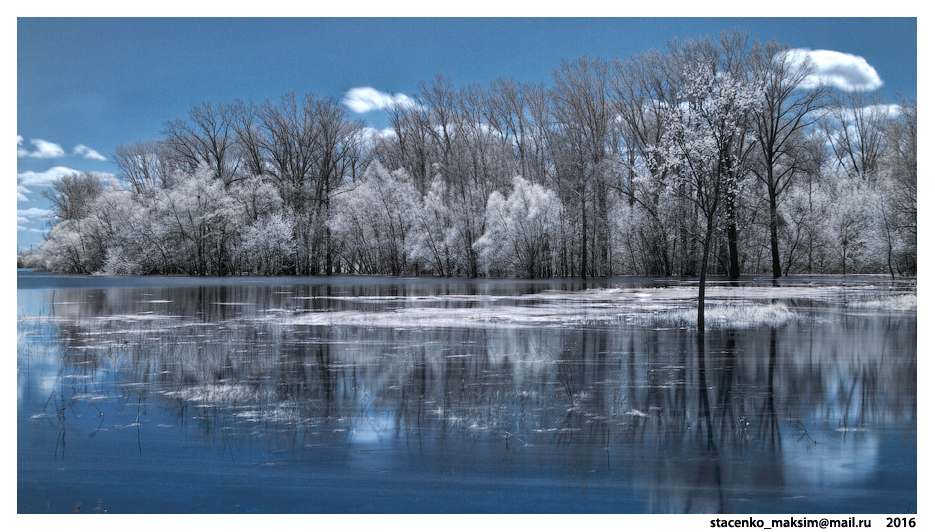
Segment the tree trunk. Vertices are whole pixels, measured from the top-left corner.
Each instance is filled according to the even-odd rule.
[[[781,263],[779,249],[779,239],[778,234],[779,220],[777,204],[776,193],[771,187],[769,191],[770,227],[770,242],[772,261],[773,278],[778,278],[782,276],[781,267]]]
[[[729,219],[727,225],[729,260],[729,278],[734,281],[740,277],[739,253],[738,246],[738,232],[736,223],[733,219]]]
[[[728,185],[725,196],[725,210],[727,218],[728,262],[728,271],[729,279],[734,280],[740,278],[740,270],[738,244],[738,232],[735,207],[735,192],[730,184],[735,182],[734,171],[732,168],[728,168]]]
[[[587,279],[587,237],[586,200],[584,190],[582,190],[581,199],[582,232],[581,266],[580,274],[582,279]]]
[[[697,318],[697,329],[699,333],[703,333],[705,329],[704,319],[705,291],[706,275],[711,238],[713,231],[713,215],[708,220],[704,238],[699,279],[698,305]]]

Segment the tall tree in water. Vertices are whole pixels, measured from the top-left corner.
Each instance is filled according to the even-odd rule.
[[[707,64],[713,78],[705,82],[717,92],[726,86],[721,82],[738,86],[754,87],[759,84],[750,74],[748,58],[748,34],[737,30],[721,33],[716,42],[709,39],[691,40],[681,43],[674,41],[670,45],[671,59],[680,72],[679,87],[689,87],[688,93],[694,93],[699,96],[697,84],[700,80],[692,78],[698,64]],[[732,118],[729,133],[724,129],[718,137],[716,162],[725,181],[721,199],[723,211],[723,225],[727,236],[728,254],[728,273],[731,280],[740,276],[739,242],[739,230],[738,223],[742,186],[749,171],[750,154],[753,147],[752,136],[748,134],[752,127],[749,114],[738,109]]]
[[[665,164],[674,170],[676,177],[670,187],[672,193],[681,194],[694,204],[703,217],[702,248],[698,298],[698,331],[704,331],[704,308],[706,275],[711,245],[717,225],[725,211],[725,199],[738,185],[738,167],[734,158],[734,146],[748,140],[746,122],[750,112],[758,108],[761,91],[746,80],[734,78],[730,73],[719,71],[717,62],[706,56],[697,56],[683,67],[683,78],[685,82],[679,92],[679,103],[671,108],[666,118],[666,130],[658,149],[663,156]]]

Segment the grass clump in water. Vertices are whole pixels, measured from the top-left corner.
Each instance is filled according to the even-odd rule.
[[[705,329],[743,329],[761,326],[779,326],[794,320],[798,319],[798,315],[781,303],[771,304],[742,304],[732,305],[728,304],[706,305],[705,310]],[[672,325],[691,327],[697,327],[697,307],[671,310],[654,315],[654,321]]]
[[[917,296],[914,294],[904,294],[895,296],[887,296],[875,299],[848,301],[847,306],[853,308],[875,309],[893,311],[911,311],[917,309]]]

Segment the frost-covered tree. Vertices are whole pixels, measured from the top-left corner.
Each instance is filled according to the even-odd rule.
[[[235,204],[239,215],[243,218],[242,224],[248,225],[268,215],[275,214],[284,214],[285,207],[277,188],[268,180],[261,176],[254,176],[243,180],[226,190]]]
[[[110,275],[139,275],[155,272],[168,263],[168,256],[158,229],[153,223],[145,204],[141,203],[131,192],[113,185],[108,191],[101,195],[95,203],[95,212],[86,219],[87,227],[86,232],[94,238],[104,252],[104,262],[99,272]]]
[[[287,271],[294,259],[295,249],[295,243],[293,237],[294,223],[289,215],[279,210],[262,214],[250,224],[241,228],[239,245],[236,249],[239,256],[241,269],[257,275],[280,275]]]
[[[339,254],[343,260],[352,270],[360,273],[400,275],[408,271],[410,266],[405,243],[413,222],[412,217],[419,199],[408,173],[404,170],[388,171],[378,162],[368,168],[362,179],[335,193],[332,215],[328,222]]]
[[[871,185],[855,177],[840,177],[834,184],[829,199],[833,206],[829,211],[826,227],[833,244],[832,251],[840,267],[837,271],[844,275],[859,269],[859,264],[868,259],[871,246],[871,240],[874,227],[873,218],[878,214],[874,208],[878,203]]]
[[[513,179],[513,189],[506,198],[498,190],[492,193],[487,204],[485,233],[474,245],[478,250],[484,270],[489,274],[522,275],[531,278],[552,275],[552,254],[551,241],[558,227],[557,222],[561,204],[554,192],[518,176]]]
[[[459,263],[457,251],[459,246],[457,230],[453,226],[453,215],[446,199],[447,195],[446,187],[442,179],[434,179],[425,195],[412,211],[412,227],[407,236],[405,244],[409,257],[419,272],[443,276],[451,276],[459,273]]]
[[[177,178],[178,186],[158,193],[155,206],[156,215],[165,228],[167,237],[172,245],[170,252],[181,270],[192,275],[220,275],[230,273],[230,260],[231,244],[237,232],[235,203],[226,191],[222,182],[214,177],[213,168],[202,164],[193,175]]]
[[[94,266],[95,258],[90,256],[88,246],[82,232],[83,228],[80,220],[63,220],[56,223],[38,246],[32,258],[32,265],[46,270],[67,273],[92,273]]]
[[[99,270],[104,262],[108,245],[108,237],[114,233],[114,227],[106,221],[106,208],[100,200],[119,188],[116,182],[93,172],[84,172],[64,176],[54,181],[51,188],[42,193],[52,205],[56,223],[49,235],[41,245],[39,254],[50,269],[75,273],[91,273]]]

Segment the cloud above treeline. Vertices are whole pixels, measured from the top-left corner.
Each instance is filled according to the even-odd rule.
[[[816,71],[810,80],[809,86],[815,86],[823,82],[845,91],[869,91],[877,89],[883,85],[883,81],[874,68],[862,57],[840,52],[828,50],[814,50],[803,48],[796,48],[789,52],[799,57],[809,57],[816,67]]]
[[[18,135],[17,138],[17,157],[48,158],[57,158],[65,155],[65,151],[58,144],[41,139],[29,139],[35,149],[31,151],[23,147],[24,141],[23,137]]]
[[[25,157],[47,159],[62,157],[66,155],[65,151],[59,144],[42,139],[30,139],[29,142],[33,147],[31,151],[24,146],[25,140],[22,136],[17,135],[17,157],[21,158]],[[79,144],[73,148],[72,153],[77,155],[81,155],[86,159],[93,159],[103,161],[107,159],[97,151],[83,144]]]
[[[54,214],[50,209],[31,208],[27,209],[17,209],[17,231],[26,231],[31,230],[24,226],[37,220],[43,220],[51,218]]]
[[[418,103],[413,99],[400,93],[394,95],[380,91],[371,87],[360,87],[350,89],[342,100],[342,103],[353,111],[359,113],[364,113],[377,110],[390,109],[401,107],[415,107]]]
[[[83,155],[87,159],[93,159],[102,161],[106,161],[106,158],[96,151],[82,144],[76,145],[73,150],[73,153]]]
[[[43,172],[28,171],[16,174],[20,185],[25,186],[49,186],[56,179],[62,176],[78,173],[78,171],[67,167],[58,166],[49,169]]]

